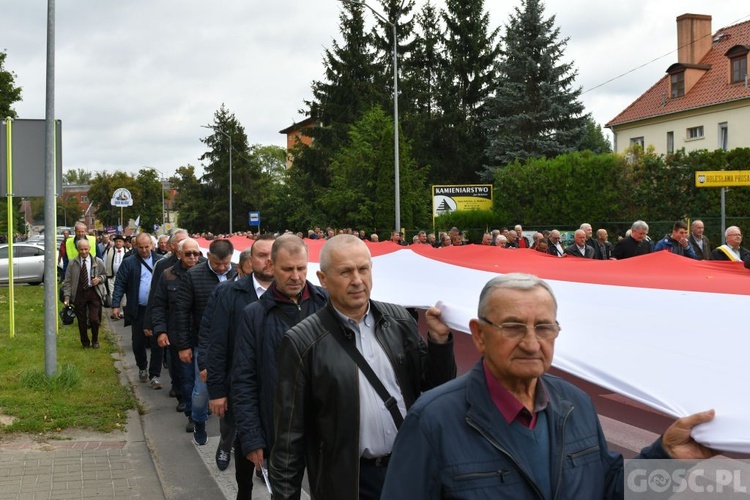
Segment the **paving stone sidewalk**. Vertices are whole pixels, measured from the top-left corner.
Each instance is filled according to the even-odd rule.
[[[129,414],[127,432],[121,433],[76,436],[73,440],[58,440],[36,441],[31,438],[17,438],[9,442],[0,443],[0,500],[21,499],[57,499],[92,498],[133,499],[164,499],[164,494],[145,441],[137,412],[133,411]]]

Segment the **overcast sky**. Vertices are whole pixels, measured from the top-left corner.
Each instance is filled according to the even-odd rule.
[[[62,120],[64,169],[76,169],[136,172],[142,165],[152,166],[169,176],[181,165],[201,166],[198,159],[204,150],[199,139],[209,132],[199,127],[211,123],[215,112],[223,102],[246,128],[250,144],[285,145],[285,139],[278,131],[304,118],[298,111],[311,96],[310,83],[322,77],[322,53],[338,35],[340,4],[337,0],[215,0],[211,2],[188,0],[132,0],[115,2],[107,0],[64,0],[56,2],[56,117]],[[750,9],[737,2],[685,0],[631,0],[624,2],[596,0],[547,0],[546,16],[554,14],[563,36],[570,38],[566,57],[575,61],[583,103],[602,126],[654,83],[676,59],[676,17],[687,12],[713,15],[712,31],[750,18]],[[17,74],[16,83],[23,87],[23,101],[14,106],[20,118],[44,118],[45,106],[46,0],[0,0],[0,48],[8,51],[5,67]],[[486,4],[493,26],[504,26],[517,1],[489,0]],[[587,90],[662,56],[658,60],[594,90]]]

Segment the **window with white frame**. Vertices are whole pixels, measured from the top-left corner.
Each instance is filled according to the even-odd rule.
[[[704,126],[698,126],[696,127],[691,127],[687,129],[686,139],[690,140],[701,139],[704,137]]]
[[[644,149],[644,145],[645,143],[644,138],[642,135],[641,137],[637,137],[633,138],[630,139],[630,146],[632,147],[636,145],[637,145],[642,149]]]
[[[673,154],[674,152],[674,133],[673,131],[669,131],[668,133],[667,131],[667,154]]]
[[[728,139],[728,124],[725,122],[722,123],[719,123],[718,128],[718,136],[719,140],[718,144],[718,148],[724,150],[729,150]]]

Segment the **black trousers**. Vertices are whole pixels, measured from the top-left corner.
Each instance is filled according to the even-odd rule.
[[[150,378],[161,376],[162,360],[162,350],[158,345],[154,336],[148,337],[143,333],[143,323],[146,310],[146,306],[139,305],[135,316],[132,320],[132,338],[132,348],[139,371],[148,369]],[[150,364],[148,361],[146,350],[149,347],[151,351]]]
[[[253,479],[255,472],[255,465],[243,455],[242,448],[238,437],[236,437],[234,442],[235,456],[235,476],[238,487],[237,500],[252,500]]]
[[[387,466],[377,466],[364,458],[360,462],[359,500],[380,500],[387,470]]]
[[[92,343],[98,343],[98,336],[102,312],[102,302],[94,287],[90,287],[85,290],[79,285],[75,295],[74,303],[81,344],[85,347],[89,347]],[[87,323],[91,328],[91,341],[89,338],[87,330]]]

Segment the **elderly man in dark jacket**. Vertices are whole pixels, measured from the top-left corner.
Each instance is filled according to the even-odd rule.
[[[141,382],[148,382],[153,389],[161,389],[161,384],[158,378],[161,374],[162,362],[162,354],[150,332],[145,330],[143,323],[147,307],[148,296],[151,282],[154,278],[153,273],[154,265],[162,257],[153,253],[153,245],[152,236],[148,233],[140,233],[135,239],[135,252],[124,259],[117,272],[112,300],[112,317],[118,317],[120,312],[120,304],[123,296],[127,296],[127,303],[125,307],[125,324],[131,324],[132,332],[132,346],[136,362],[139,369],[139,378]],[[148,362],[146,352],[147,347],[151,348],[150,362]]]
[[[168,243],[170,251],[163,255],[154,267],[154,278],[152,281],[144,322],[144,329],[149,332],[154,332],[152,313],[154,294],[155,289],[159,279],[165,271],[173,267],[180,259],[178,255],[179,243],[189,237],[186,230],[182,229],[177,229],[169,238]],[[164,366],[168,368],[171,381],[170,397],[177,397],[181,402],[181,390],[179,382],[179,358],[168,349],[162,351]]]
[[[176,316],[178,297],[181,283],[188,271],[198,263],[205,261],[201,254],[197,241],[189,238],[180,241],[173,253],[177,261],[159,276],[150,296],[150,308],[152,328],[160,348],[166,348],[169,352],[169,357],[177,361],[168,365],[172,386],[176,392],[178,401],[177,412],[184,412],[187,406],[185,401],[193,394],[182,395],[181,374],[179,356],[176,347]],[[188,430],[192,432],[192,428]]]
[[[231,242],[226,239],[216,239],[209,244],[208,260],[195,266],[188,271],[180,286],[177,305],[176,338],[176,346],[181,361],[183,393],[186,399],[186,410],[189,414],[188,427],[193,424],[193,441],[199,445],[205,445],[207,441],[205,426],[208,416],[208,392],[205,384],[206,371],[199,371],[196,360],[199,342],[199,330],[204,311],[214,289],[221,281],[234,280],[238,272],[231,262],[234,250]]]
[[[429,329],[427,346],[419,334],[415,320],[402,306],[370,300],[372,281],[370,252],[365,244],[352,235],[339,235],[329,240],[321,250],[319,280],[329,293],[329,304],[291,329],[283,338],[279,350],[278,388],[276,392],[274,414],[275,441],[270,457],[270,476],[275,499],[299,498],[304,471],[307,466],[312,498],[321,499],[379,499],[392,446],[401,420],[423,390],[434,387],[455,377],[456,371],[451,332],[440,318],[440,311],[433,307],[424,315]],[[360,372],[360,366],[372,369],[371,376],[366,376]]]
[[[468,374],[424,394],[408,413],[394,446],[382,498],[390,500],[420,500],[505,498],[622,499],[624,494],[623,457],[618,453],[609,451],[596,411],[588,395],[568,382],[546,374],[552,363],[555,340],[560,332],[556,300],[549,285],[535,276],[523,274],[510,274],[489,280],[480,294],[477,318],[469,322],[473,341],[482,358]],[[713,419],[713,411],[693,415],[679,420],[637,458],[709,458],[714,452],[696,443],[690,436],[691,427]]]
[[[244,309],[236,335],[232,372],[231,401],[234,412],[241,453],[259,469],[264,466],[264,461],[272,451],[273,437],[273,400],[277,383],[277,350],[282,337],[295,324],[324,306],[327,300],[326,293],[306,280],[308,259],[307,247],[301,239],[293,235],[283,235],[274,242],[271,253],[274,282],[258,302],[251,304]]]

